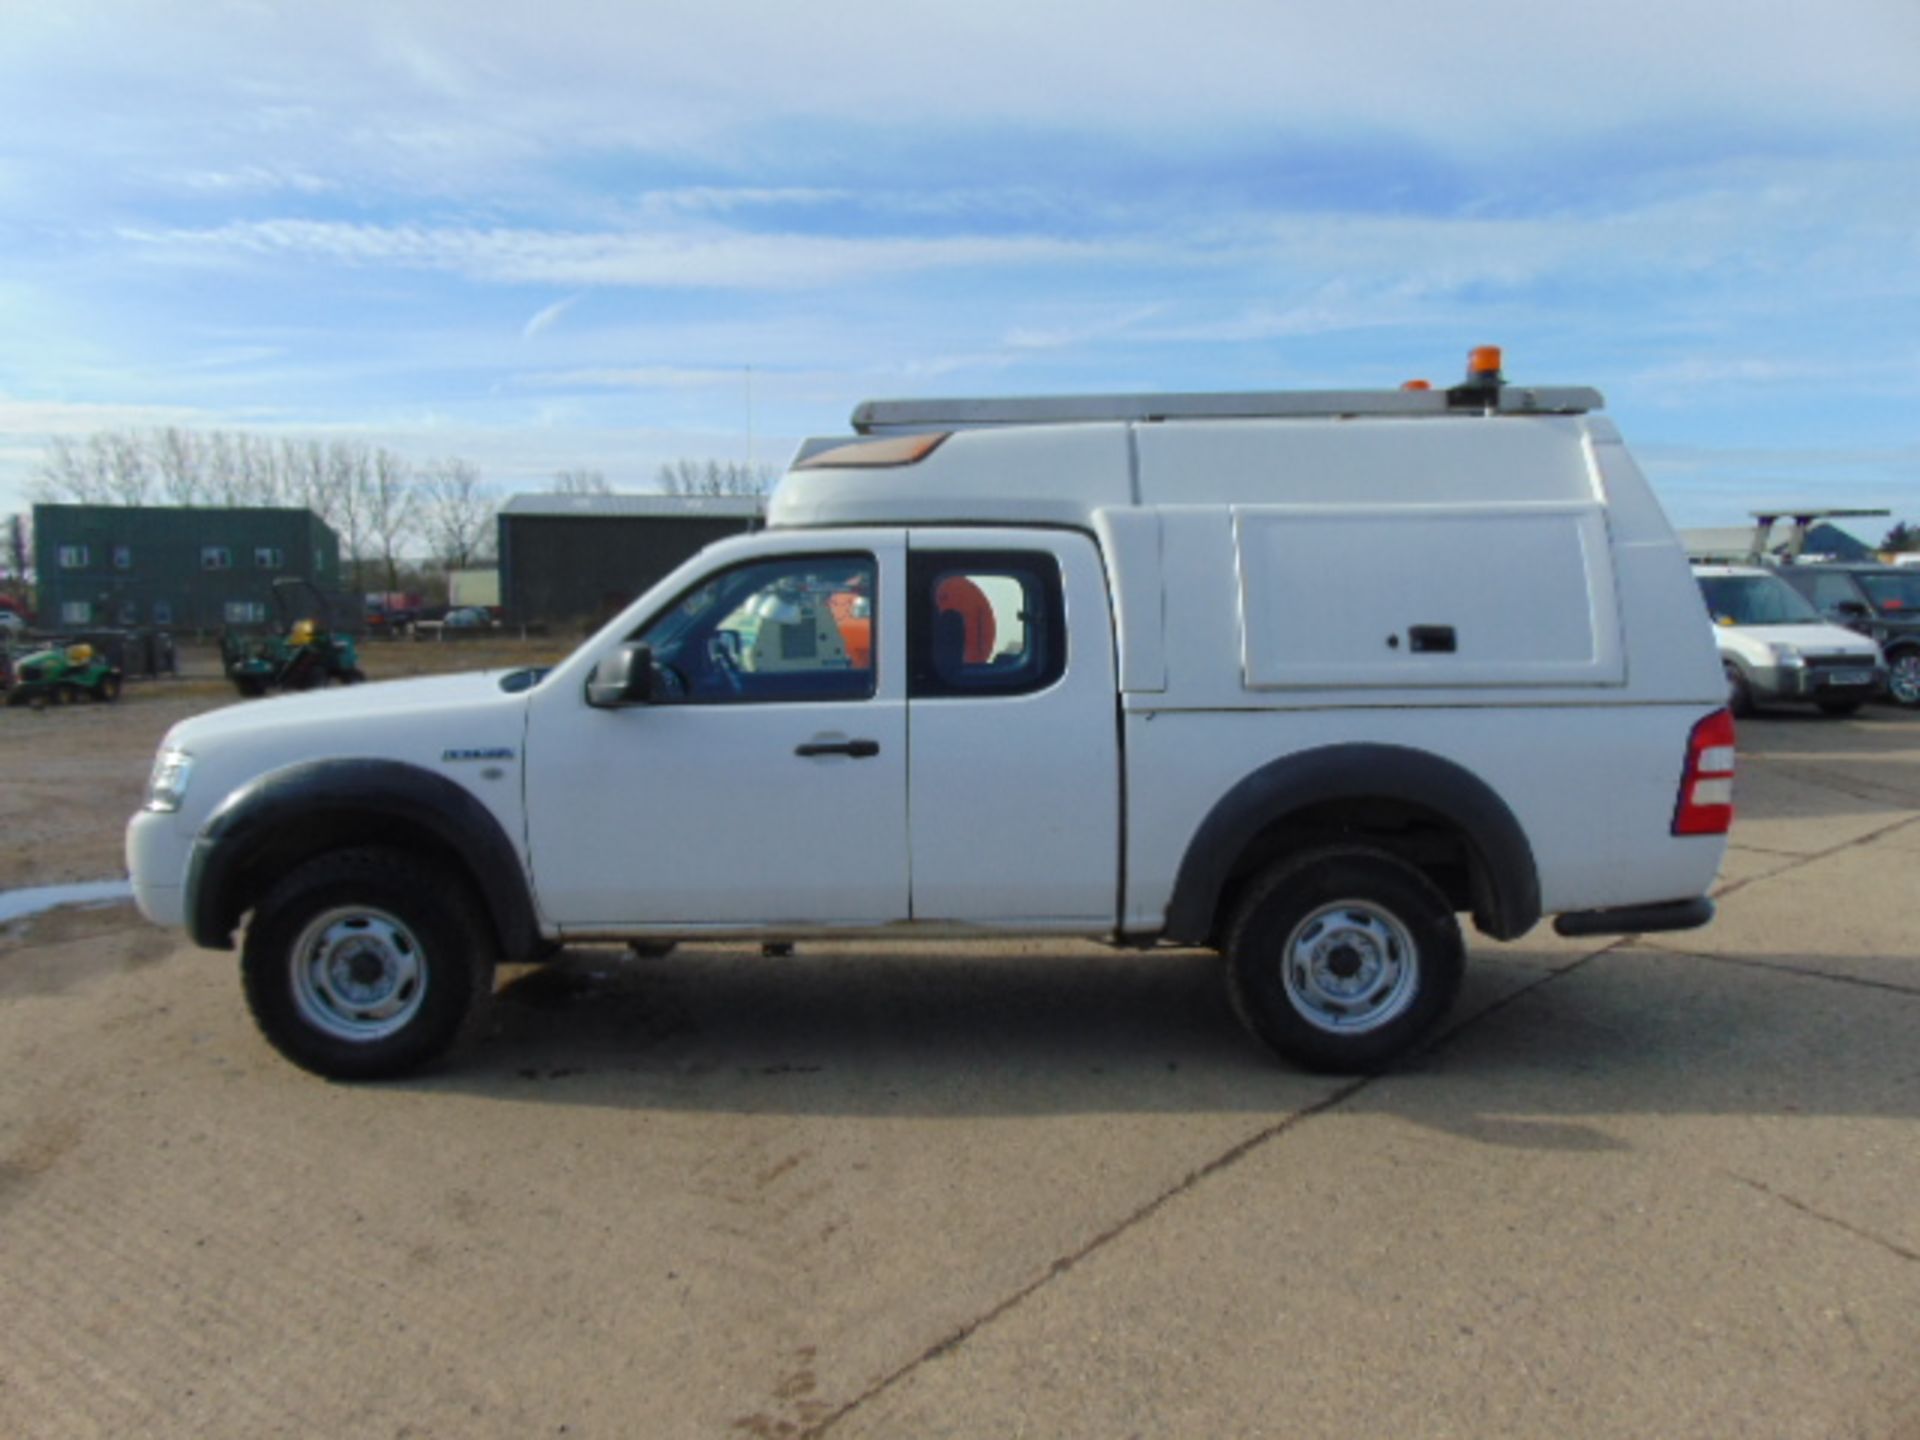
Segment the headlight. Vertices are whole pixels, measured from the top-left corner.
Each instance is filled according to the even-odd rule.
[[[1804,658],[1794,646],[1780,642],[1769,642],[1769,647],[1777,664],[1783,667],[1799,667],[1805,664]]]
[[[168,749],[158,753],[151,775],[144,806],[148,811],[171,812],[178,809],[187,787],[192,765],[192,756],[186,752]]]

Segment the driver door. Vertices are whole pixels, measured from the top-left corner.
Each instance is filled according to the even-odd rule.
[[[810,535],[804,551],[789,534],[745,546],[625,637],[651,645],[657,666],[655,702],[616,709],[590,708],[580,686],[540,695],[530,712],[526,752],[527,806],[532,866],[541,912],[571,933],[656,927],[686,930],[883,924],[908,918],[903,533],[863,531],[854,536]]]

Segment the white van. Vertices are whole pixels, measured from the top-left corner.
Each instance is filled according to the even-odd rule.
[[[1888,666],[1879,646],[1871,639],[1827,620],[1781,575],[1761,566],[1695,565],[1694,573],[1708,612],[1726,680],[1730,708],[1736,716],[1750,716],[1767,704],[1786,702],[1811,703],[1828,715],[1847,716],[1888,689]]]
[[[855,436],[807,442],[772,499],[765,530],[718,543],[686,563],[553,669],[399,682],[236,707],[181,723],[165,739],[127,850],[141,909],[209,947],[230,948],[243,919],[245,992],[267,1037],[295,1062],[333,1077],[391,1075],[439,1055],[480,1012],[496,959],[529,959],[555,943],[879,936],[1063,935],[1220,949],[1237,1008],[1257,1038],[1294,1062],[1343,1070],[1381,1065],[1427,1030],[1453,1000],[1465,959],[1459,913],[1491,937],[1517,938],[1549,914],[1567,935],[1703,925],[1731,814],[1733,735],[1718,664],[1680,546],[1592,390],[1507,387],[1486,358],[1455,390],[879,402],[855,411]]]

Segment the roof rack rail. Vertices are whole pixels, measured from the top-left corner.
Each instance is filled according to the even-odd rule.
[[[1292,391],[870,400],[857,405],[851,418],[854,431],[865,436],[920,430],[1113,421],[1155,422],[1169,420],[1243,418],[1339,418],[1369,416],[1409,418],[1470,414],[1580,414],[1603,408],[1601,392],[1589,387],[1535,387],[1509,385],[1486,389],[1463,387],[1457,391],[1412,390]]]

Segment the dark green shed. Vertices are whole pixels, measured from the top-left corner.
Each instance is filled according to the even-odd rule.
[[[502,602],[510,623],[594,624],[611,616],[694,553],[715,541],[757,527],[764,503],[756,497],[688,497],[661,495],[540,495],[515,496],[502,507],[498,520]]]
[[[160,626],[192,631],[261,623],[273,617],[271,583],[280,577],[306,578],[327,592],[340,588],[339,542],[333,530],[309,510],[289,508],[209,508],[44,504],[33,507],[39,619],[47,627],[73,630],[110,626]]]

